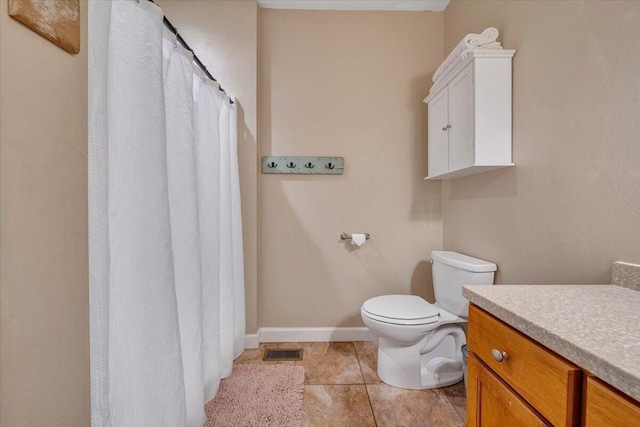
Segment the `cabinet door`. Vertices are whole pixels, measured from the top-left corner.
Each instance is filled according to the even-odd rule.
[[[468,361],[467,423],[467,427],[494,426],[552,426],[505,383],[480,361],[474,354],[470,353]]]
[[[433,99],[428,104],[428,176],[433,176],[448,172],[448,146],[447,135],[448,113],[448,102],[447,89],[445,88]]]
[[[587,377],[586,386],[586,394],[584,406],[584,427],[616,426],[617,427],[637,427],[640,423],[640,403],[634,401],[629,397],[613,389],[609,386],[596,379],[591,377]]]
[[[449,170],[456,170],[473,165],[475,157],[474,148],[474,103],[473,80],[473,63],[471,63],[449,84],[448,89],[449,93],[448,116],[450,127],[448,131],[449,141]]]

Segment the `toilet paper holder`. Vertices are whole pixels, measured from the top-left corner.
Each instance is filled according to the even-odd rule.
[[[343,240],[351,240],[353,235],[342,232],[340,236],[340,239]],[[370,234],[368,233],[364,233],[367,241],[368,240],[370,239]]]

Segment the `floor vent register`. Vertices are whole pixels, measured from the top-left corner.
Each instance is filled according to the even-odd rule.
[[[268,349],[265,351],[262,361],[298,361],[302,360],[303,349]]]

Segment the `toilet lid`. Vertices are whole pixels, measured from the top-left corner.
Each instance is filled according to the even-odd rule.
[[[375,319],[390,323],[407,324],[423,324],[436,322],[439,318],[439,310],[433,305],[418,296],[410,295],[386,295],[373,298],[366,301],[361,309]]]

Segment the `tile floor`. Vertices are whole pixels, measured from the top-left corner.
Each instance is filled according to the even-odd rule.
[[[350,427],[369,426],[387,427],[406,426],[440,426],[447,427],[464,426],[465,412],[465,396],[463,383],[440,389],[415,391],[393,388],[381,382],[377,375],[377,342],[336,342],[334,343],[261,343],[260,348],[245,350],[243,354],[236,359],[235,364],[268,364],[279,363],[304,366],[305,370],[305,379],[302,420],[302,426],[346,426]],[[263,351],[269,348],[303,348],[303,361],[269,362],[262,361]]]

